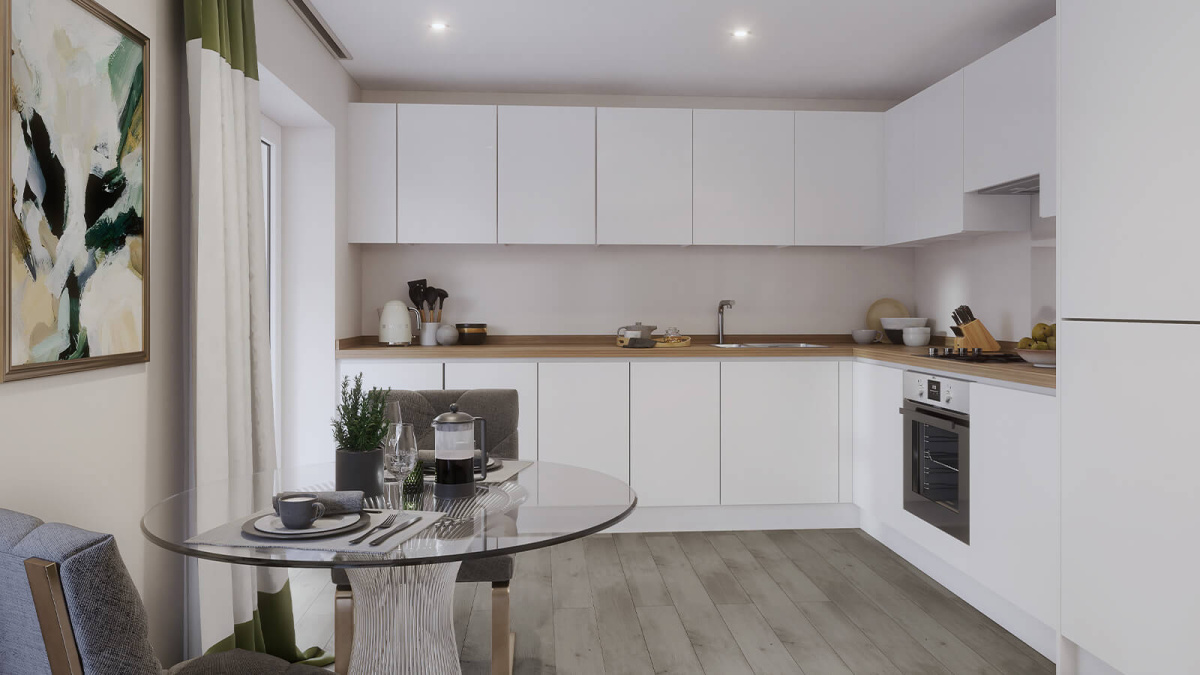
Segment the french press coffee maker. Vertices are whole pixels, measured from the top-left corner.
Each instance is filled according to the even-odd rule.
[[[488,461],[486,438],[486,419],[458,411],[458,404],[452,404],[449,412],[440,415],[433,420],[432,425],[435,431],[435,473],[434,494],[437,499],[453,499],[473,496],[475,477],[474,457],[475,443],[475,422],[480,423],[481,469],[482,478],[486,478]]]

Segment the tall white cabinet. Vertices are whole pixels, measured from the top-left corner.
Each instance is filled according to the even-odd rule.
[[[839,501],[839,378],[837,362],[778,362],[725,361],[721,365],[721,503],[726,505],[808,503],[833,503]]]
[[[596,110],[596,216],[597,244],[638,244],[687,245],[692,243],[692,110],[684,109],[600,108]]]
[[[693,243],[721,245],[791,245],[795,242],[794,199],[794,113],[790,111],[693,110]]]
[[[884,244],[884,117],[881,112],[795,112],[794,185],[794,237],[796,245],[875,246]]]
[[[420,105],[400,104],[397,111],[396,160],[397,241],[401,243],[496,243],[496,107],[488,105]]]
[[[629,477],[629,362],[549,362],[538,364],[538,390],[539,460],[574,465],[606,473],[628,483]]]
[[[669,361],[635,361],[630,364],[630,484],[638,493],[640,506],[678,506],[715,505],[720,503],[721,461],[720,413],[721,407],[721,363],[715,362]]]
[[[595,244],[596,177],[595,107],[498,106],[499,153],[498,168],[498,242],[510,244]]]

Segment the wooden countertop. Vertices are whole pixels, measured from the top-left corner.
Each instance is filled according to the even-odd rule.
[[[1037,368],[1025,363],[979,364],[928,358],[928,347],[910,347],[886,344],[860,345],[853,343],[847,335],[726,335],[726,342],[803,342],[827,345],[823,348],[717,348],[715,336],[693,336],[693,346],[681,348],[628,349],[616,347],[611,336],[489,336],[486,344],[477,346],[397,347],[380,344],[374,335],[338,340],[336,355],[339,359],[362,358],[392,358],[446,360],[469,359],[559,359],[716,358],[725,359],[775,357],[857,357],[904,365],[1047,388],[1056,388],[1056,369]]]

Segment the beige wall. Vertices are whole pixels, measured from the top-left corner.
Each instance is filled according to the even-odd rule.
[[[180,196],[183,177],[181,147],[187,138],[186,126],[181,3],[170,0],[100,0],[108,8],[151,38],[150,90],[151,200],[148,225],[151,250],[151,362],[144,364],[0,385],[0,506],[28,512],[49,521],[60,521],[115,535],[125,561],[150,613],[151,638],[162,661],[173,664],[183,654],[183,560],[144,541],[138,521],[148,507],[185,485],[185,399],[188,355],[184,319],[184,295],[186,219]]]

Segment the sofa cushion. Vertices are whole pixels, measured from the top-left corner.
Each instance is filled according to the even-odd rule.
[[[307,665],[293,664],[273,656],[237,649],[230,651],[206,655],[200,658],[179,664],[168,671],[168,675],[325,675],[329,675],[327,670]]]

